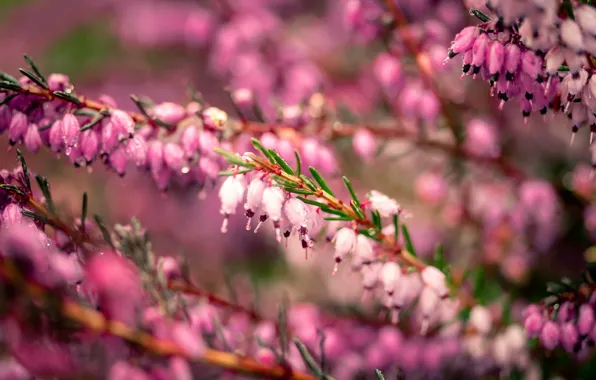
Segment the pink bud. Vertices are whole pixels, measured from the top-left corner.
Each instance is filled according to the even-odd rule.
[[[291,142],[287,140],[283,139],[279,139],[279,141],[276,149],[280,156],[286,160],[290,165],[296,165],[295,160],[294,147],[293,147]]]
[[[475,41],[479,34],[479,29],[475,26],[470,26],[465,28],[456,35],[454,40],[450,48],[450,57],[454,57],[454,56],[463,52],[467,51],[473,47]]]
[[[448,294],[448,290],[446,282],[446,278],[445,274],[435,267],[431,266],[428,266],[422,270],[421,274],[422,280],[424,284],[434,290],[440,297],[444,297]]]
[[[498,137],[495,127],[491,124],[479,119],[472,119],[467,125],[467,130],[465,148],[472,153],[480,156],[493,157],[497,157],[500,153]]]
[[[199,135],[199,148],[201,153],[212,157],[216,157],[216,155],[213,150],[213,149],[219,145],[219,142],[216,136],[212,132],[206,131],[202,131]]]
[[[194,125],[189,125],[183,132],[180,141],[183,150],[186,157],[189,158],[193,157],[198,151],[199,145],[199,135],[197,127]]]
[[[27,117],[24,113],[16,111],[13,115],[11,119],[8,131],[9,139],[10,144],[13,145],[20,141],[22,137],[26,134],[28,126],[28,122]]]
[[[184,152],[180,146],[175,143],[170,142],[166,144],[165,143],[163,157],[166,166],[176,173],[188,173],[189,169],[184,158]]]
[[[418,197],[425,202],[434,206],[441,204],[447,196],[448,190],[448,186],[445,180],[439,173],[433,172],[428,172],[416,178],[415,185],[415,192]]]
[[[119,176],[124,176],[126,171],[127,161],[127,156],[125,150],[121,147],[119,147],[110,154],[109,158],[109,162],[111,166],[116,172]]]
[[[270,349],[264,348],[259,348],[256,354],[255,358],[258,362],[267,366],[271,366],[276,364],[276,358],[274,354]]]
[[[99,133],[92,129],[89,129],[81,133],[80,138],[80,148],[83,155],[88,164],[94,161],[99,151]]]
[[[49,136],[49,143],[52,151],[58,152],[62,149],[64,144],[62,126],[62,120],[56,120],[52,125],[50,129]]]
[[[355,132],[352,143],[355,153],[362,159],[366,162],[371,160],[374,156],[377,150],[376,141],[374,136],[368,129],[364,128],[360,128]]]
[[[102,126],[101,134],[102,150],[106,153],[110,154],[117,147],[119,142],[117,133],[115,130],[114,124],[110,121],[107,122]]]
[[[324,174],[333,174],[337,172],[338,168],[338,164],[334,154],[332,150],[328,147],[324,145],[321,145],[318,154],[317,162],[318,160],[318,166]]]
[[[185,353],[191,357],[199,357],[203,353],[205,349],[205,345],[200,336],[187,325],[182,323],[176,323],[172,328],[171,332],[172,340],[182,348],[185,352]]]
[[[148,149],[146,141],[141,135],[135,133],[134,137],[126,141],[125,145],[125,149],[127,157],[134,162],[137,167],[145,167],[147,163]]]
[[[147,156],[147,160],[152,173],[156,173],[161,172],[165,165],[164,158],[164,150],[163,143],[158,140],[154,140],[149,143]]]
[[[20,207],[13,203],[9,203],[4,209],[1,216],[1,222],[0,226],[6,228],[9,226],[20,224],[23,220],[23,218]]]
[[[392,55],[388,53],[380,53],[375,59],[372,70],[375,77],[381,86],[385,89],[393,90],[399,83],[402,75],[401,62]]]
[[[278,147],[279,140],[276,135],[270,132],[266,132],[261,136],[260,141],[263,146],[268,149],[272,149],[277,150],[277,145]]]
[[[132,324],[135,319],[139,304],[142,299],[142,291],[140,279],[136,266],[126,259],[113,253],[95,254],[87,263],[85,280],[87,285],[97,293],[104,312],[108,315],[123,322]]]
[[[564,348],[567,352],[571,353],[575,352],[576,346],[579,341],[579,335],[576,326],[573,322],[567,322],[562,326],[561,331],[561,342]]]
[[[540,334],[540,340],[542,344],[547,350],[551,350],[555,349],[558,345],[560,341],[561,336],[561,332],[559,326],[555,322],[551,321],[547,321],[544,325]]]
[[[203,119],[205,128],[218,129],[222,129],[228,118],[226,112],[214,107],[210,107],[203,111]]]
[[[62,123],[64,144],[65,148],[66,154],[69,155],[71,149],[77,146],[79,142],[80,124],[77,119],[73,114],[67,113],[63,118]]]
[[[581,304],[579,311],[579,317],[577,322],[578,330],[581,335],[588,335],[592,329],[594,325],[594,312],[591,304]]]
[[[401,348],[402,344],[404,338],[399,330],[393,327],[385,326],[379,330],[378,341],[389,356],[393,356],[397,355]]]
[[[242,88],[240,89],[234,90],[231,94],[232,99],[236,105],[242,110],[250,108],[252,105],[254,100],[252,91],[250,89]]]
[[[254,331],[254,336],[259,338],[266,344],[274,344],[277,336],[276,333],[276,329],[275,325],[271,322],[267,321],[268,322],[262,322],[258,324]]]
[[[488,58],[488,69],[490,74],[493,75],[499,73],[504,64],[505,56],[505,48],[502,43],[498,41],[491,42]]]
[[[479,37],[474,41],[473,48],[473,55],[472,64],[474,67],[474,74],[478,73],[485,62],[487,57],[487,54],[489,46],[489,40],[487,35],[483,33],[479,35]]]
[[[110,121],[113,125],[113,129],[116,136],[117,140],[119,140],[130,137],[134,134],[135,123],[131,116],[127,112],[120,110],[112,110],[110,117]]]
[[[522,71],[529,75],[532,79],[536,80],[540,76],[542,72],[542,61],[532,50],[527,50],[522,53],[521,64]]]
[[[50,90],[53,91],[63,91],[67,89],[71,86],[69,82],[69,79],[67,75],[53,73],[48,76],[47,81]]]
[[[312,138],[308,138],[303,140],[300,151],[301,151],[301,156],[302,160],[306,166],[311,166],[316,167],[318,164],[318,150],[320,149],[319,144],[317,140]]]
[[[512,43],[506,45],[505,50],[505,58],[504,65],[506,70],[509,75],[508,80],[512,80],[514,75],[517,71],[520,63],[521,57],[521,51],[518,45]]]
[[[114,98],[108,95],[104,94],[101,94],[98,99],[100,103],[112,108],[117,108],[117,103]]]
[[[186,117],[186,112],[185,108],[181,105],[175,103],[169,102],[164,102],[155,106],[152,111],[154,117],[171,125],[176,125]]]
[[[41,147],[43,143],[40,136],[37,125],[32,123],[28,125],[27,131],[24,137],[24,143],[26,147],[29,151],[33,153],[37,153]]]
[[[173,376],[173,380],[191,380],[193,378],[190,366],[187,360],[186,360],[181,357],[177,356],[170,359],[169,368]]]
[[[534,312],[527,316],[524,321],[524,328],[529,337],[533,338],[538,336],[542,330],[544,323],[544,318],[538,312]]]
[[[434,127],[434,124],[437,119],[441,109],[441,106],[439,100],[435,94],[431,91],[426,91],[421,95],[420,100],[420,105],[419,114],[425,122],[429,123],[430,125]]]

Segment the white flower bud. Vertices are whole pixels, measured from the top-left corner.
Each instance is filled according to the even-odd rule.
[[[448,296],[448,290],[446,282],[446,278],[445,274],[441,272],[438,268],[431,266],[427,266],[421,273],[422,280],[424,284],[434,290],[442,298]]]
[[[483,334],[487,334],[491,331],[492,323],[492,316],[487,308],[477,305],[472,308],[468,322],[470,325],[472,327],[480,333]]]
[[[357,235],[357,242],[355,251],[355,255],[360,259],[362,264],[367,264],[373,261],[375,256],[373,245],[374,241],[366,236],[361,234]]]
[[[395,291],[398,285],[401,274],[401,268],[397,263],[393,262],[386,262],[383,266],[381,271],[380,278],[384,286],[384,290],[388,295],[392,295]]]
[[[227,230],[228,217],[236,212],[236,209],[238,205],[242,200],[246,186],[246,181],[244,176],[237,175],[239,176],[232,176],[227,178],[222,185],[219,192],[219,197],[222,204],[221,207],[220,212],[224,217],[224,221],[221,228],[222,232],[226,232]]]
[[[284,208],[285,214],[290,223],[297,228],[304,227],[306,226],[309,211],[306,206],[303,202],[296,198],[290,198],[286,203]]]
[[[576,22],[569,18],[568,18],[561,22],[560,28],[561,34],[561,38],[564,44],[570,49],[576,52],[581,52],[584,48],[582,32],[579,26]]]
[[[282,216],[282,209],[285,196],[283,191],[278,187],[267,187],[263,193],[262,206],[265,213],[274,221],[279,221]]]
[[[244,206],[246,211],[250,210],[253,214],[254,211],[260,207],[263,199],[263,194],[267,184],[259,178],[253,179],[248,187],[247,194],[246,202]]]
[[[337,262],[341,261],[345,255],[351,252],[354,248],[356,246],[357,238],[355,231],[353,229],[346,227],[339,229],[334,238],[335,244],[335,257]]]
[[[376,210],[380,213],[381,217],[388,217],[396,215],[400,213],[401,209],[400,205],[396,201],[381,193],[375,190],[373,190],[368,194],[368,198],[371,203],[371,207]]]

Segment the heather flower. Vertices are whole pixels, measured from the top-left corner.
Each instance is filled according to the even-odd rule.
[[[544,325],[540,334],[540,340],[542,344],[546,349],[551,350],[555,349],[558,345],[560,341],[561,336],[561,332],[559,326],[555,322],[551,321],[547,321]]]
[[[197,153],[199,148],[199,133],[197,128],[195,125],[191,125],[185,128],[180,139],[180,144],[184,153],[186,158],[190,158],[194,157]]]
[[[27,116],[23,113],[19,112],[15,112],[12,117],[10,123],[8,130],[9,138],[10,145],[14,145],[20,141],[22,137],[26,134],[28,126],[28,121]]]
[[[31,123],[27,128],[23,141],[27,149],[28,150],[33,153],[37,153],[43,144],[41,137],[38,130],[38,125]]]
[[[365,161],[368,161],[373,158],[375,154],[377,149],[375,137],[373,135],[370,131],[364,128],[362,128],[354,133],[352,145],[355,152],[359,157]]]
[[[385,293],[389,296],[392,296],[395,290],[399,285],[399,280],[401,276],[401,269],[397,263],[393,262],[386,262],[383,266],[381,270],[380,278],[384,288]]]
[[[401,212],[401,208],[398,203],[394,200],[383,194],[377,191],[373,190],[368,194],[368,198],[370,202],[372,208],[380,213],[381,217],[390,217],[398,214]]]
[[[276,234],[277,241],[281,242],[280,222],[282,217],[282,209],[285,199],[285,195],[281,189],[277,187],[267,187],[263,192],[262,207],[262,211],[259,222],[254,231],[256,233],[262,223],[269,218],[273,221],[274,227]]]
[[[176,125],[186,117],[186,111],[184,107],[178,104],[170,102],[164,102],[155,106],[152,110],[153,116],[160,120],[172,125]]]
[[[238,176],[232,176],[227,178],[220,189],[219,194],[220,200],[222,205],[220,210],[220,214],[224,215],[224,221],[221,228],[222,233],[227,231],[228,219],[230,215],[235,214],[237,206],[242,200],[246,186],[246,181],[244,177],[240,175]]]
[[[487,334],[491,331],[492,325],[492,317],[489,310],[487,308],[480,306],[476,306],[472,308],[468,322],[470,326],[474,328],[477,331],[482,334]]]
[[[352,252],[357,245],[357,236],[353,229],[345,227],[338,230],[333,240],[335,244],[335,252],[334,259],[336,263],[334,273],[337,271],[339,264],[347,254]]]
[[[178,144],[170,142],[165,144],[163,154],[163,159],[165,164],[168,168],[174,172],[186,174],[190,170],[185,161],[183,149]]]
[[[203,111],[202,116],[203,114],[203,121],[206,128],[215,129],[221,129],[228,119],[227,114],[223,111],[217,108],[213,107],[209,107]]]
[[[128,260],[114,253],[96,254],[87,264],[85,268],[86,275],[85,280],[86,285],[96,293],[98,297],[99,305],[103,311],[109,318],[122,321],[124,323],[131,325],[135,323],[136,314],[142,299],[142,290],[139,275],[136,267]]]
[[[70,155],[71,151],[78,146],[79,140],[80,129],[80,125],[75,115],[70,114],[66,114],[63,118],[62,123],[62,130],[64,142],[65,152],[66,155]]]
[[[248,187],[247,192],[246,202],[244,206],[245,210],[245,214],[248,219],[246,227],[247,230],[250,230],[250,225],[252,218],[255,214],[257,210],[261,205],[263,199],[263,195],[266,185],[264,181],[259,178],[254,178],[250,183]]]
[[[300,148],[300,152],[302,159],[303,163],[307,166],[311,166],[315,167],[318,165],[319,155],[319,151],[320,147],[318,141],[312,138],[308,138],[301,142],[302,144]]]
[[[198,357],[204,352],[205,348],[204,344],[201,337],[186,324],[179,323],[175,323],[171,330],[171,334],[172,340],[182,348],[186,353],[188,355],[192,357]]]
[[[445,274],[435,267],[428,266],[422,270],[421,273],[422,280],[424,284],[433,290],[442,298],[448,294],[448,290],[446,282],[446,278]]]

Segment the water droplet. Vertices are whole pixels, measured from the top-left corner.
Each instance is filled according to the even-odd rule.
[[[181,171],[184,174],[186,174],[190,172],[190,167],[186,166],[182,168]]]

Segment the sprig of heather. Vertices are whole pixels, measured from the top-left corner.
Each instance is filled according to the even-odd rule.
[[[465,27],[455,38],[449,50],[448,60],[463,54],[463,76],[467,74],[475,76],[480,75],[491,84],[491,94],[496,94],[500,100],[499,109],[511,98],[519,101],[524,118],[528,118],[532,112],[539,112],[544,115],[550,110],[566,114],[571,121],[572,140],[579,128],[587,124],[591,129],[591,144],[596,126],[596,105],[594,101],[596,94],[595,62],[596,48],[593,25],[596,18],[596,9],[593,5],[566,1],[547,1],[522,4],[512,1],[499,2],[487,1],[488,14],[482,10],[472,9],[471,13],[481,20],[481,25]]]
[[[593,348],[596,341],[595,306],[596,299],[594,282],[595,264],[590,262],[581,279],[575,281],[568,278],[563,278],[557,281],[547,283],[546,288],[548,296],[538,303],[528,306],[523,313],[523,323],[527,336],[538,341],[543,348],[549,351],[561,349],[578,359],[585,359],[593,352]]]
[[[227,232],[228,218],[236,212],[239,205],[244,202],[245,215],[248,219],[247,229],[251,229],[251,219],[259,214],[255,232],[268,220],[272,221],[278,243],[297,233],[307,258],[309,249],[315,248],[315,235],[324,228],[325,221],[329,222],[327,234],[329,240],[334,243],[334,274],[347,255],[352,254],[352,269],[361,273],[365,295],[374,293],[377,288],[382,288],[381,299],[386,308],[391,311],[393,323],[398,323],[400,311],[414,301],[418,299],[420,331],[425,334],[431,325],[441,322],[449,312],[440,317],[437,309],[457,310],[462,306],[448,297],[453,287],[450,268],[442,263],[442,268],[426,264],[417,257],[406,226],[400,221],[406,214],[396,201],[377,191],[368,192],[366,201],[361,201],[346,177],[342,178],[352,198],[349,202],[338,199],[320,174],[313,167],[309,168],[311,177],[302,174],[298,167],[295,171],[273,150],[265,148],[258,140],[253,139],[253,144],[264,156],[246,153],[242,156],[229,152],[218,150],[233,166],[230,171],[219,173],[226,177],[220,189],[221,213],[224,217],[222,232]],[[401,244],[398,239],[400,233],[404,235],[405,244]],[[301,157],[296,152],[296,157],[299,162]]]
[[[371,160],[378,150],[377,140],[386,138],[410,140],[418,147],[439,150],[479,164],[491,166],[508,176],[522,178],[524,173],[501,156],[488,156],[469,148],[420,137],[417,133],[392,123],[385,125],[348,124],[339,122],[327,108],[322,93],[314,93],[306,107],[295,109],[291,118],[283,117],[274,121],[249,121],[248,112],[260,109],[250,91],[245,89],[233,91],[230,95],[238,115],[237,120],[215,107],[209,107],[200,97],[185,106],[169,102],[155,104],[135,96],[130,97],[140,112],[132,112],[121,110],[109,96],[103,96],[98,100],[92,100],[75,92],[67,77],[61,74],[51,74],[46,78],[36,70],[18,80],[4,73],[0,79],[0,133],[7,132],[11,146],[22,142],[29,151],[36,153],[44,144],[56,153],[64,153],[75,166],[89,166],[99,159],[120,175],[124,175],[131,163],[140,170],[149,172],[161,190],[166,190],[172,182],[201,187],[211,184],[223,164],[213,152],[214,147],[232,148],[237,151],[250,148],[247,137],[258,136],[267,148],[276,149],[285,160],[293,164],[295,148],[300,151],[306,166],[318,165],[325,174],[338,172],[337,158],[325,140],[349,136],[353,138],[353,151],[365,161]],[[291,113],[281,109],[282,115]]]
[[[396,281],[398,267],[395,263],[378,267],[380,292],[402,294],[405,289],[409,297],[418,298],[418,304],[399,304],[397,310],[413,316],[402,320],[403,333],[390,325],[376,330],[365,329],[357,342],[342,341],[343,336],[363,327],[353,321],[333,319],[327,321],[312,305],[306,308],[298,306],[287,309],[289,326],[284,327],[284,317],[276,324],[254,316],[250,310],[241,308],[201,292],[187,283],[181,266],[169,257],[156,261],[142,229],[134,221],[131,227],[116,226],[114,234],[104,233],[106,252],[102,255],[92,251],[81,264],[70,247],[60,245],[64,238],[49,239],[42,231],[45,219],[19,210],[24,197],[33,198],[32,191],[27,190],[29,170],[23,160],[21,169],[9,177],[2,188],[11,203],[4,205],[1,224],[8,235],[2,235],[3,252],[10,261],[16,259],[11,253],[20,254],[17,264],[27,261],[33,269],[24,273],[21,266],[17,268],[27,281],[25,285],[52,287],[54,294],[65,285],[75,286],[75,294],[101,309],[99,313],[66,299],[65,316],[93,329],[128,339],[150,351],[161,355],[178,353],[176,344],[185,349],[196,346],[197,341],[179,340],[185,315],[200,325],[203,332],[211,332],[218,336],[213,349],[207,349],[199,360],[217,366],[276,377],[281,369],[287,372],[283,358],[282,330],[298,339],[288,359],[294,369],[309,368],[318,378],[324,375],[324,365],[315,361],[309,350],[341,378],[370,366],[387,370],[396,363],[408,374],[428,374],[448,371],[482,373],[495,366],[502,371],[524,370],[532,366],[514,325],[504,329],[496,322],[502,317],[496,317],[485,307],[478,305],[461,310],[457,302],[443,299],[437,306],[438,290],[446,291],[435,271],[416,273],[406,273],[407,280]],[[166,293],[165,298],[175,303],[161,302],[160,282],[171,290],[187,292],[217,306],[224,306],[234,314],[220,326],[213,322],[216,310],[199,304],[182,312],[193,300],[187,299],[182,303]],[[252,334],[244,321],[248,317],[259,322],[255,329],[259,343],[249,350],[256,360],[240,359],[228,352],[245,349],[243,336]],[[381,216],[404,214],[393,200],[376,193],[369,198],[370,207]],[[321,175],[314,175],[316,191],[322,191],[333,206],[350,214],[332,194]],[[126,327],[135,325],[134,313],[137,308],[144,309],[144,320],[155,335],[136,333]],[[92,243],[77,229],[59,229],[67,223],[54,221],[51,225],[72,236],[72,241]],[[34,254],[23,245],[35,230],[45,243]],[[139,370],[120,360],[110,371],[132,373]],[[38,266],[43,269],[44,257],[50,254],[55,259],[51,271],[34,269]],[[31,224],[22,231],[19,226],[24,220],[20,214],[33,219],[38,226]],[[366,272],[377,264],[353,259]],[[345,227],[337,232],[336,251],[345,245],[338,241],[340,232],[353,230]],[[445,266],[444,258],[438,252],[435,261],[438,268]],[[343,366],[345,356],[352,358],[358,366]],[[66,250],[70,255],[46,249],[54,245]],[[422,340],[414,326],[420,326],[427,336]],[[364,225],[368,223],[352,209],[358,218],[352,221]],[[19,358],[27,363],[31,356],[23,352]],[[422,288],[423,281],[427,284],[418,297],[415,284]],[[494,339],[494,346],[488,354],[484,348]],[[14,266],[9,265],[6,274],[12,279]],[[346,179],[346,184],[355,201],[357,196]],[[428,313],[432,304],[438,307],[438,313]],[[407,237],[406,249],[416,251]],[[366,341],[367,347],[363,354],[357,354]],[[48,370],[57,371],[56,363],[51,363]],[[280,162],[278,168],[288,170],[288,166]],[[40,209],[51,203],[46,197]],[[169,284],[187,284],[180,289]],[[476,280],[478,289],[484,288],[483,283]],[[21,346],[13,342],[17,355]],[[76,362],[76,357],[62,356],[62,360],[69,358]],[[172,329],[171,334],[164,331],[165,326]],[[402,226],[402,233],[407,234],[407,228]],[[106,323],[106,318],[119,322]],[[55,213],[50,218],[60,220]],[[356,237],[357,244],[364,235]],[[463,345],[457,342],[464,336]],[[201,339],[210,342],[208,336]],[[462,359],[466,369],[460,366]],[[120,303],[125,297],[126,305]],[[399,354],[404,350],[410,354]]]

